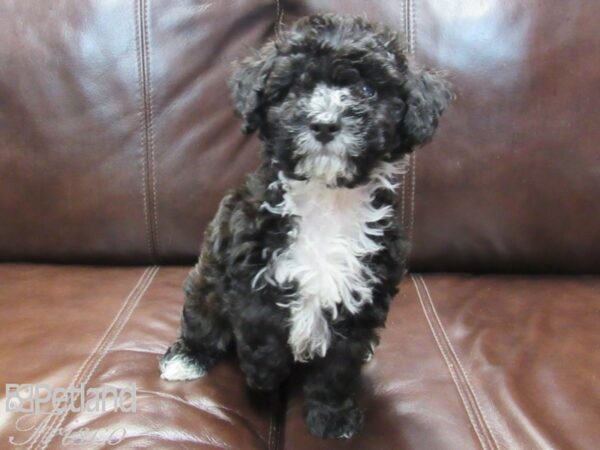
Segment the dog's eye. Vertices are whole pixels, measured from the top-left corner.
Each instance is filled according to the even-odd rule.
[[[365,84],[364,84],[361,89],[363,94],[368,97],[371,97],[375,95],[376,93],[375,89],[369,85]]]

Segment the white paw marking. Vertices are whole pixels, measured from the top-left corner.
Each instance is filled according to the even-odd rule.
[[[174,357],[167,360],[161,360],[160,363],[161,378],[168,381],[181,381],[197,379],[205,375],[206,371],[197,364],[184,355],[175,355]]]

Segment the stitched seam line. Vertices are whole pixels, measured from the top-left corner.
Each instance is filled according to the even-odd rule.
[[[141,298],[147,290],[159,269],[158,267],[154,266],[146,269],[130,293],[125,300],[121,308],[92,352],[80,367],[69,387],[75,387],[82,384],[86,384],[94,373],[100,363],[121,332]],[[52,416],[50,421],[43,430],[38,443],[35,448],[39,450],[44,450],[50,443],[55,436],[64,421],[69,411],[68,410],[58,416]],[[33,441],[29,448],[36,444]]]
[[[400,212],[400,219],[403,227],[404,227],[405,219],[405,198],[406,182],[405,182],[408,163],[403,168],[400,179],[401,192],[400,197],[401,197]]]
[[[147,100],[148,120],[147,124],[148,134],[148,148],[150,152],[151,160],[150,171],[152,183],[152,205],[154,229],[154,242],[156,255],[158,255],[160,247],[159,242],[159,235],[157,199],[157,180],[155,158],[154,133],[154,111],[153,96],[150,43],[150,31],[149,8],[146,2],[146,6],[144,10],[145,46],[147,82]]]
[[[411,27],[410,18],[410,12],[411,0],[405,0],[404,5],[404,11],[405,33],[407,41],[408,49],[409,53],[412,53],[412,50],[410,40]],[[409,181],[409,177],[411,169],[411,158],[408,154],[407,169],[404,173],[403,178],[404,185],[403,194],[403,202],[408,208],[408,197],[410,190]],[[408,237],[408,213],[405,208],[405,211],[403,217],[403,229]]]
[[[158,221],[156,203],[156,186],[154,148],[154,139],[152,121],[153,117],[152,96],[150,72],[148,22],[148,8],[146,0],[135,0],[136,40],[140,97],[140,145],[143,151],[143,190],[144,210],[149,250],[152,261],[157,261],[158,247],[157,235]]]
[[[413,233],[415,217],[415,200],[416,182],[417,154],[412,152],[412,160],[411,169],[412,173],[411,182],[411,192],[410,215],[410,220],[408,230],[408,241],[412,242]]]
[[[122,313],[130,297],[139,287],[147,275],[150,268],[146,268],[138,280],[136,284],[125,300],[122,306],[105,332],[92,351],[83,363],[78,369],[70,385],[70,386],[74,386],[76,381],[79,379],[82,373],[92,358],[98,351],[102,343],[106,338],[110,331],[114,326],[119,317]],[[30,450],[36,443],[41,434],[45,434],[48,429],[48,425],[56,419],[56,416],[49,415],[40,423],[33,434],[33,437],[31,442],[27,449]]]
[[[448,347],[457,363],[461,374],[468,388],[467,392],[470,393],[472,400],[475,404],[475,410],[478,414],[484,430],[489,440],[493,442],[492,447],[498,449],[499,446],[488,420],[486,416],[468,375],[461,361],[453,347],[442,323],[427,285],[421,275],[417,275],[421,283],[424,288],[432,311]]]
[[[410,183],[411,198],[410,205],[410,217],[408,225],[408,238],[409,242],[412,242],[413,230],[414,226],[415,206],[416,176],[416,168],[417,156],[414,151],[409,159],[410,163],[411,176]],[[407,14],[409,48],[409,52],[412,56],[416,54],[416,11],[415,0],[407,0],[408,7]]]
[[[416,171],[416,154],[413,152],[407,156],[408,160],[407,169],[402,178],[402,191],[401,220],[405,234],[410,243],[412,240],[414,221],[415,199]],[[415,42],[416,44],[415,33],[415,19],[416,17],[414,0],[405,0],[403,4],[404,22],[404,30],[406,38],[407,48],[409,54],[414,55],[416,51]]]
[[[152,267],[143,281],[140,285],[136,293],[132,292],[125,302],[124,307],[119,312],[111,326],[105,335],[106,339],[102,341],[97,353],[94,353],[96,361],[92,363],[93,359],[90,360],[91,366],[89,369],[82,371],[81,380],[74,385],[87,384],[102,360],[108,352],[121,332],[142,297],[147,290],[159,269],[158,267]],[[69,411],[65,411],[63,414],[57,417],[58,422],[51,426],[42,438],[38,445],[38,450],[44,450],[51,442],[62,425]]]
[[[407,16],[408,29],[409,47],[409,52],[414,55],[416,51],[416,46],[415,29],[416,25],[415,18],[416,20],[415,7],[414,0],[407,0],[408,5]]]
[[[415,276],[411,274],[411,279],[416,290],[418,299],[426,319],[431,332],[440,351],[454,383],[457,389],[459,396],[467,414],[469,420],[480,443],[482,449],[486,450],[490,448],[485,437],[471,403],[459,378],[456,369],[456,364],[453,363],[431,319],[424,301]]]
[[[406,186],[407,174],[410,170],[410,158],[406,163],[405,170],[402,172],[400,180],[401,186],[401,212],[400,219],[402,227],[403,232],[406,233],[407,231],[407,227],[405,217],[406,193]],[[402,5],[402,11],[403,15],[402,20],[403,31],[408,45],[408,27],[408,0],[403,0]]]
[[[400,214],[400,219],[402,224],[404,224],[404,218],[405,198],[405,179],[404,181],[405,176],[406,175],[402,174],[400,183],[401,189],[401,202],[400,209],[401,207]]]
[[[146,148],[145,134],[143,131],[145,127],[145,119],[144,88],[143,83],[144,77],[143,62],[142,64],[141,36],[140,25],[137,19],[140,15],[139,8],[139,0],[134,0],[134,16],[136,20],[135,26],[136,38],[136,57],[138,69],[138,75],[140,95],[140,105],[138,114],[140,122],[140,146],[142,150]],[[141,187],[143,200],[144,216],[146,231],[146,237],[149,254],[151,258],[154,252],[151,237],[152,233],[151,229],[148,209],[147,186],[147,163],[144,152],[142,159],[142,183]]]

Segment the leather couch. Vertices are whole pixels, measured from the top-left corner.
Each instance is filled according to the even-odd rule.
[[[290,0],[281,2],[285,23],[305,13],[324,10],[366,15],[405,32],[409,49],[420,62],[446,70],[459,97],[444,117],[435,141],[412,156],[401,186],[401,220],[412,243],[411,274],[403,281],[374,359],[366,366],[360,404],[367,414],[363,432],[350,441],[322,441],[306,433],[300,398],[293,382],[262,398],[249,394],[234,360],[223,361],[201,381],[168,383],[159,378],[157,360],[176,335],[182,299],[181,284],[198,251],[202,233],[223,194],[257,164],[257,139],[243,136],[229,102],[225,83],[232,61],[272,35],[276,6],[270,0],[68,0],[62,1],[0,0],[0,448],[68,448],[64,437],[78,430],[123,430],[120,448],[335,449],[597,449],[600,445],[600,131],[600,2],[579,0]],[[93,412],[35,415],[22,424],[22,414],[7,411],[5,384],[137,386],[136,412]],[[103,448],[111,444],[101,438],[79,442],[79,448]]]

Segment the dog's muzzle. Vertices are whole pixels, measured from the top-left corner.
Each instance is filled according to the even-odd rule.
[[[325,144],[333,140],[339,132],[341,128],[340,120],[335,121],[315,121],[310,124],[310,128],[314,135],[315,139],[323,144]]]

